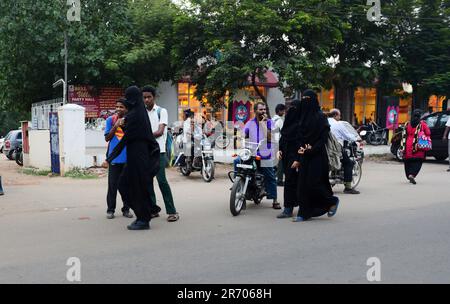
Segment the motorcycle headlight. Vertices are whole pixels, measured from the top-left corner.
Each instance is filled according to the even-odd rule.
[[[242,161],[248,161],[250,159],[251,155],[251,151],[248,149],[244,149],[239,152],[239,157],[240,157]]]

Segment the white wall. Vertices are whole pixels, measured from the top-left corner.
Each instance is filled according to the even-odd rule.
[[[160,82],[157,88],[157,94],[158,96],[156,100],[156,104],[164,108],[168,111],[168,115],[169,125],[174,122],[178,120],[178,103],[177,88],[170,80],[169,82],[165,81],[166,82]]]
[[[271,88],[268,90],[267,99],[270,111],[271,116],[273,116],[277,113],[275,113],[275,109],[276,105],[281,103],[283,104],[285,103],[285,99],[284,95],[280,89],[278,88]]]
[[[29,166],[37,168],[43,170],[51,170],[51,165],[50,142],[50,135],[49,130],[29,130],[29,143],[30,147],[29,160]]]

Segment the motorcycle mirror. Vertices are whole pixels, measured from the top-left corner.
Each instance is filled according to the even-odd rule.
[[[365,130],[361,131],[360,134],[361,136],[365,136],[367,133],[367,131]]]

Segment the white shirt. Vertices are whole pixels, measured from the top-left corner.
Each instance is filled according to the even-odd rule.
[[[150,111],[147,110],[152,130],[153,133],[157,131],[158,131],[159,127],[160,124],[164,124],[165,128],[162,136],[156,138],[157,143],[158,142],[160,149],[160,153],[165,153],[166,151],[167,130],[168,120],[168,115],[167,110],[156,105],[154,105],[153,109]],[[158,115],[158,109],[160,109],[160,118]]]
[[[273,130],[274,134],[274,138],[275,142],[279,142],[281,135],[280,133],[284,123],[284,117],[282,117],[278,115],[274,115],[272,119],[273,122],[275,122],[275,127]]]
[[[343,147],[343,141],[349,141],[354,142],[358,140],[358,137],[354,134],[350,132],[349,131],[345,126],[338,121],[333,118],[328,118],[328,121],[330,125],[331,131],[338,141]]]
[[[450,127],[450,116],[448,120],[447,119],[446,127]],[[448,138],[450,141],[450,131],[448,134]]]

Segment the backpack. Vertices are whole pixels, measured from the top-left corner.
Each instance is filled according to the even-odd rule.
[[[340,144],[336,138],[331,131],[330,131],[328,135],[328,140],[326,145],[326,149],[329,161],[329,164],[330,170],[340,170],[341,166],[341,162],[340,160],[342,157],[342,148]]]
[[[172,157],[173,159],[173,140],[171,135],[169,131],[168,131],[165,145],[166,149],[166,162],[167,166],[171,166],[172,162],[173,162]],[[160,123],[161,115],[161,107],[158,107],[157,110],[158,120]],[[168,126],[165,127],[168,128]]]

